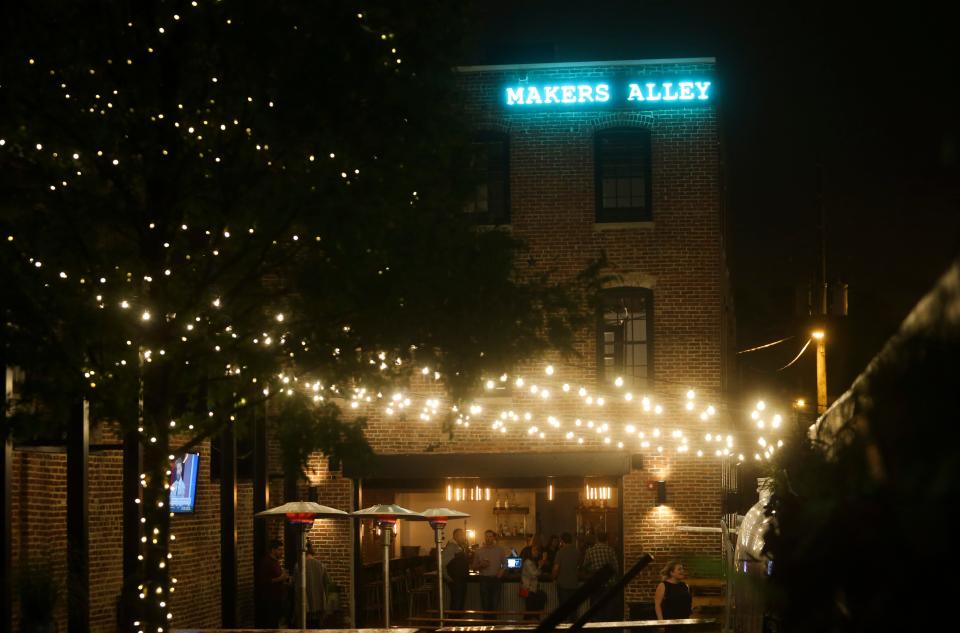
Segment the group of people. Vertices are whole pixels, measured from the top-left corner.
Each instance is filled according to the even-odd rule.
[[[255,580],[256,622],[258,628],[279,628],[282,620],[286,619],[287,625],[299,624],[301,609],[301,575],[299,561],[296,565],[292,575],[287,573],[280,563],[283,553],[283,544],[279,539],[270,540],[268,551],[258,563]],[[306,555],[306,625],[310,628],[319,628],[328,614],[327,586],[329,578],[324,565],[316,556],[313,545],[308,540]]]
[[[543,611],[547,597],[541,586],[542,581],[553,581],[556,585],[558,604],[566,603],[583,581],[607,566],[613,572],[590,599],[595,602],[617,582],[620,572],[617,552],[609,543],[607,533],[600,532],[582,553],[570,532],[565,532],[558,537],[552,536],[544,547],[536,536],[521,552],[520,596],[525,598],[525,611]],[[464,610],[470,570],[478,574],[481,610],[495,613],[499,607],[503,577],[506,573],[507,551],[497,544],[497,535],[492,529],[484,532],[484,542],[472,554],[463,530],[457,528],[441,554],[444,579],[450,589],[450,610]],[[283,543],[275,539],[270,542],[268,551],[258,565],[256,574],[257,626],[261,628],[278,628],[285,614],[288,624],[298,623],[301,595],[299,562],[292,576],[282,568]],[[690,618],[692,598],[682,561],[672,559],[661,571],[662,579],[655,590],[654,603],[657,618],[662,620]],[[323,623],[328,607],[326,589],[329,579],[323,563],[317,558],[312,544],[308,542],[306,555],[307,627],[318,627]],[[622,598],[615,597],[605,603],[595,615],[597,621],[622,621]],[[495,619],[494,613],[488,613],[487,619]]]
[[[540,582],[550,581],[555,582],[558,604],[562,604],[570,598],[583,581],[607,566],[613,572],[591,597],[592,604],[617,583],[620,573],[619,558],[606,533],[600,532],[580,551],[569,531],[558,536],[551,536],[544,547],[537,536],[521,551],[520,597],[525,598],[525,609],[532,612],[544,610],[547,598]],[[442,553],[443,578],[450,588],[450,610],[464,610],[469,576],[472,569],[478,576],[481,610],[494,613],[499,607],[502,580],[506,573],[507,551],[497,543],[496,533],[492,530],[485,531],[483,543],[472,554],[462,529],[456,529]],[[655,591],[654,604],[658,619],[681,619],[690,617],[692,602],[691,590],[685,583],[685,571],[680,561],[670,561],[661,572],[662,578]],[[623,619],[622,598],[614,597],[601,606],[593,619],[599,621],[618,621]],[[486,619],[495,619],[495,615],[488,613]]]
[[[583,578],[589,577],[604,567],[610,567],[613,573],[597,591],[596,599],[616,582],[619,572],[618,556],[605,533],[597,534],[596,541],[589,546],[582,555],[570,533],[566,532],[558,537],[553,535],[544,547],[537,536],[521,551],[520,596],[525,599],[525,609],[532,612],[544,610],[547,596],[539,584],[543,581],[556,582],[558,602],[562,603],[571,597]],[[497,543],[495,531],[487,530],[484,534],[484,542],[471,554],[462,529],[456,529],[442,556],[445,581],[449,584],[451,592],[450,608],[455,611],[464,609],[469,572],[472,568],[478,575],[481,610],[491,612],[498,611],[501,592],[501,582],[506,572],[507,551]],[[617,601],[609,601],[597,615],[597,620],[617,620]],[[488,614],[488,619],[494,619],[494,615]]]

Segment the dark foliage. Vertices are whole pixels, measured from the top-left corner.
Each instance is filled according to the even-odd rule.
[[[888,344],[852,389],[851,413],[830,445],[809,443],[800,438],[780,453],[778,490],[769,509],[777,513],[779,530],[767,538],[768,551],[775,561],[771,589],[772,606],[785,631],[820,631],[939,630],[952,628],[951,575],[957,564],[953,513],[960,499],[960,415],[960,380],[954,366],[960,349],[960,302],[955,269],[914,313],[920,316]]]

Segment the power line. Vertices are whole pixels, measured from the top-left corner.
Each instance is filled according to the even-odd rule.
[[[737,352],[737,354],[743,354],[752,352],[767,348],[784,342],[792,339],[795,336],[789,336],[779,340],[751,348],[743,350]]]
[[[809,339],[797,355],[796,357],[784,366],[778,369],[777,371],[781,371],[789,367],[797,361],[803,354],[812,342],[812,339]]]

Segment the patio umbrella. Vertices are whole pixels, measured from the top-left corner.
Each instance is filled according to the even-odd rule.
[[[390,627],[390,578],[389,574],[390,540],[393,533],[393,527],[399,519],[422,521],[427,520],[422,514],[409,510],[397,505],[389,504],[381,504],[353,512],[351,516],[362,519],[374,519],[381,530],[383,537],[384,554],[383,561],[385,629]]]
[[[439,610],[440,624],[443,625],[444,612],[443,575],[441,545],[442,535],[442,531],[449,519],[468,518],[470,514],[447,508],[431,508],[420,513],[429,521],[435,532],[435,538],[437,554],[438,576],[439,606]]]
[[[276,516],[285,516],[289,523],[299,525],[301,529],[300,558],[300,571],[301,597],[300,620],[301,628],[306,629],[306,605],[307,601],[306,562],[307,541],[306,536],[308,526],[312,526],[315,519],[322,518],[349,518],[349,513],[312,502],[294,501],[258,513],[254,516],[261,518],[268,518]]]

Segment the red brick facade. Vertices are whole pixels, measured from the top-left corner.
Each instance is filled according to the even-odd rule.
[[[532,268],[570,279],[601,253],[607,255],[608,271],[620,277],[619,285],[650,288],[653,293],[655,395],[668,411],[655,419],[638,412],[638,403],[609,398],[603,409],[585,407],[580,399],[556,397],[547,402],[523,389],[506,398],[479,398],[486,411],[468,428],[458,425],[451,439],[436,424],[419,421],[416,409],[404,418],[372,412],[367,435],[377,453],[574,451],[616,448],[604,444],[600,435],[584,433],[584,445],[572,444],[556,434],[547,440],[530,439],[526,424],[511,427],[507,434],[493,433],[489,424],[500,410],[531,411],[540,424],[548,414],[569,421],[576,417],[609,421],[612,426],[635,422],[638,429],[682,430],[700,445],[706,432],[727,431],[728,422],[719,403],[727,388],[732,311],[726,270],[719,134],[716,107],[709,105],[641,109],[622,103],[609,108],[507,110],[503,104],[503,86],[599,81],[645,81],[691,74],[708,77],[714,72],[711,60],[616,65],[559,65],[463,69],[469,116],[478,129],[506,132],[509,138],[511,232],[529,245]],[[623,477],[624,560],[630,565],[643,552],[651,552],[658,562],[627,588],[626,601],[651,600],[661,564],[675,554],[692,552],[720,557],[720,535],[676,529],[681,526],[718,528],[721,514],[721,460],[714,456],[715,444],[699,458],[694,451],[678,455],[671,447],[661,453],[626,446],[625,450],[642,453],[643,468]],[[596,224],[594,133],[602,128],[635,126],[650,130],[652,141],[653,221],[610,225]],[[609,394],[614,389],[597,385],[595,332],[586,332],[576,341],[581,357],[571,364],[554,357],[517,368],[513,375],[524,375],[530,383],[549,384],[557,396],[562,382]],[[722,414],[705,424],[681,407],[687,387],[696,387],[699,401],[716,403]],[[658,508],[648,482],[661,479],[668,481],[669,502]],[[550,380],[542,373],[548,359],[557,371]]]
[[[505,110],[502,97],[504,84],[663,78],[689,73],[710,77],[714,71],[711,59],[675,62],[464,69],[461,74],[470,118],[479,129],[499,130],[509,134],[511,232],[529,243],[531,267],[569,279],[602,253],[622,285],[649,288],[653,292],[654,388],[651,392],[668,410],[654,421],[638,411],[637,403],[611,399],[603,410],[585,408],[580,399],[556,397],[547,402],[525,391],[510,397],[479,400],[489,414],[508,409],[567,419],[596,417],[615,426],[636,422],[639,428],[684,429],[692,438],[728,427],[722,411],[708,428],[681,409],[682,395],[689,386],[698,389],[698,400],[719,405],[726,387],[731,310],[727,290],[718,119],[715,105],[639,107],[618,102],[604,108]],[[643,466],[623,478],[624,560],[629,564],[646,550],[662,562],[676,552],[719,553],[719,535],[677,530],[678,526],[717,527],[720,516],[720,461],[711,452],[703,457],[629,446],[622,450],[642,454]],[[220,619],[219,483],[210,477],[210,448],[202,444],[196,514],[173,517],[172,575],[179,579],[170,603],[176,627],[217,627]],[[16,450],[13,468],[13,568],[29,561],[48,561],[57,579],[66,576],[65,456],[61,453]],[[487,417],[478,416],[469,427],[457,426],[451,439],[437,420],[421,422],[416,403],[405,417],[384,415],[380,405],[361,412],[369,416],[368,438],[377,453],[619,450],[595,434],[584,434],[583,446],[553,436],[548,440],[530,439],[523,424],[494,437]],[[594,133],[601,128],[633,126],[651,131],[653,220],[634,224],[598,225],[595,221]],[[121,581],[121,451],[103,450],[90,453],[90,546],[91,630],[113,632]],[[352,521],[318,521],[309,535],[349,604],[355,580]],[[241,481],[238,492],[239,566],[238,624],[253,624],[253,529],[251,484]],[[310,485],[317,487],[319,503],[352,510],[354,483],[329,470],[325,459],[317,455],[306,467]],[[588,331],[576,342],[581,358],[567,365],[554,358],[557,385],[564,381],[596,391],[596,335]],[[650,600],[657,577],[650,569],[628,587],[626,601]],[[662,479],[669,484],[669,503],[658,508],[647,482]],[[516,370],[513,375],[543,377],[544,360]],[[271,480],[270,506],[284,502],[280,480]],[[66,599],[56,609],[59,630],[66,630]],[[271,522],[270,533],[281,534],[280,521]],[[413,393],[439,393],[423,384]]]

